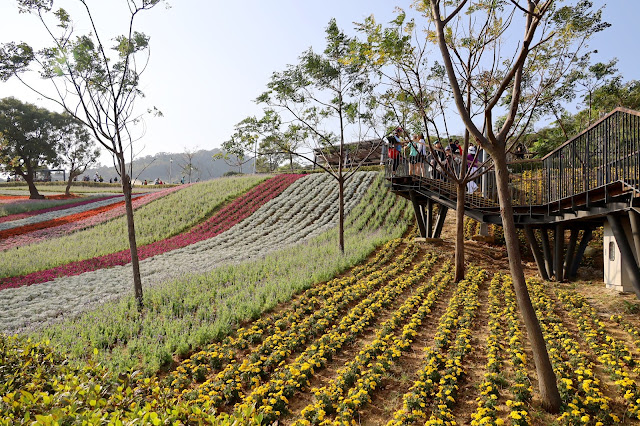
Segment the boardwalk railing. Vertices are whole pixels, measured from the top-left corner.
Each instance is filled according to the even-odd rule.
[[[548,202],[553,202],[605,187],[613,182],[621,182],[636,191],[640,191],[640,112],[618,108],[595,123],[586,130],[547,155],[542,160],[544,169],[548,173],[549,187]]]
[[[547,206],[577,197],[587,197],[595,191],[606,193],[614,183],[622,184],[625,190],[640,193],[640,112],[618,107],[584,131],[541,159],[523,160],[514,161],[509,163],[511,197],[515,206]],[[445,176],[425,163],[411,164],[411,158],[403,157],[394,162],[391,158],[386,160],[386,177],[417,176],[423,177],[422,182],[426,182],[430,179],[444,181],[448,180]],[[476,179],[469,189],[475,189],[474,195],[481,195],[485,200],[485,205],[498,204],[498,199],[494,170],[489,170],[483,178]]]

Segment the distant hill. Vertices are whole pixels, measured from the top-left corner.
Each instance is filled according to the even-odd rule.
[[[183,171],[188,161],[186,153],[159,153],[157,154],[138,158],[133,161],[133,177],[141,181],[147,180],[151,182],[158,178],[164,182],[170,183],[170,173],[173,184],[178,182],[185,175],[185,182],[188,182],[188,175]],[[192,162],[194,170],[191,176],[192,181],[201,180],[199,181],[209,180],[220,176],[229,171],[238,171],[237,167],[228,166],[223,160],[213,160],[212,156],[222,151],[216,148],[212,150],[200,150],[193,153]],[[109,165],[87,170],[86,174],[92,179],[96,172],[107,181],[117,175],[113,166]],[[252,173],[254,162],[250,161],[242,166],[243,173]]]

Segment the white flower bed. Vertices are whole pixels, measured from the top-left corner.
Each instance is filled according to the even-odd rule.
[[[313,174],[297,180],[279,196],[265,204],[251,216],[217,237],[157,256],[143,260],[140,265],[143,284],[149,286],[188,274],[209,272],[219,265],[262,257],[270,252],[302,242],[337,225],[338,217],[338,191],[337,182],[327,174]],[[0,306],[7,307],[0,311],[0,329],[12,332],[50,322],[67,315],[75,315],[89,309],[94,305],[132,291],[131,265],[125,265],[57,279],[45,283],[0,291]],[[357,172],[345,186],[345,215],[358,204],[375,178],[377,172]]]
[[[123,201],[124,197],[123,195],[85,204],[80,206],[73,207],[49,212],[7,222],[0,223],[0,230],[4,230],[47,221],[63,217],[114,204]],[[132,197],[133,199],[146,194],[133,194]]]

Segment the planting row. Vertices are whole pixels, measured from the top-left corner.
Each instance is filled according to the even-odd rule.
[[[82,199],[78,199],[76,198],[67,200],[63,203],[56,203],[46,208],[38,208],[24,212],[10,214],[0,217],[0,223],[10,222],[48,213],[77,207],[89,204],[111,198],[118,197],[117,195],[109,195],[111,196],[89,197]]]

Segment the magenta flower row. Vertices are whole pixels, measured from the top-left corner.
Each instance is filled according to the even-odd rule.
[[[93,198],[86,200],[68,204],[37,210],[0,217],[0,223],[21,219],[45,213],[67,209],[84,205],[105,200],[121,196],[121,195],[113,195],[102,197],[97,198]]]
[[[76,231],[88,228],[124,215],[126,206],[122,205],[116,208],[102,212],[90,217],[61,225],[29,232],[2,240],[0,243],[0,250],[7,250],[32,244],[42,241],[64,236]],[[163,190],[149,193],[133,199],[132,203],[134,210],[155,200],[176,191],[187,187],[194,184],[186,184],[184,185],[167,188]]]
[[[186,232],[164,240],[138,247],[139,256],[140,260],[190,245],[197,242],[214,237],[229,229],[252,214],[265,203],[279,195],[289,186],[303,175],[286,174],[274,177],[258,185],[223,208],[206,221]],[[73,262],[46,270],[15,277],[5,278],[0,282],[0,290],[50,281],[58,277],[78,275],[82,273],[129,263],[131,259],[129,249],[85,260]]]

